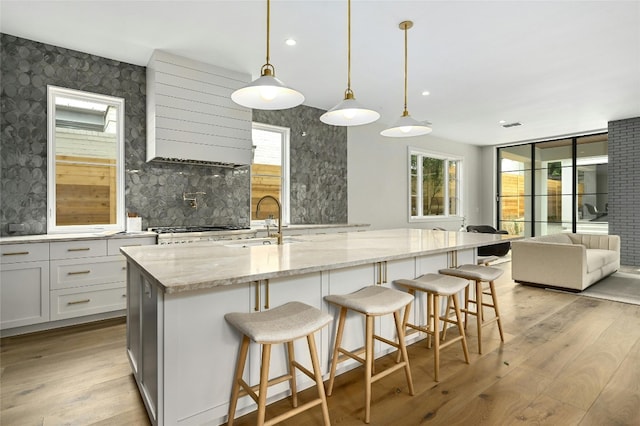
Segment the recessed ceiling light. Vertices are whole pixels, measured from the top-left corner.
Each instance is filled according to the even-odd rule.
[[[424,96],[426,96],[430,95],[430,92],[426,90],[422,92],[423,97]]]
[[[501,120],[500,119],[499,124],[504,124],[507,122],[505,120]]]
[[[297,44],[296,40],[291,38],[290,38],[285,41],[285,43],[289,46],[293,46]]]

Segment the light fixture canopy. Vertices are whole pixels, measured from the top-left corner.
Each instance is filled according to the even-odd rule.
[[[374,110],[365,107],[356,101],[354,94],[351,88],[351,0],[348,0],[348,75],[347,88],[345,91],[344,98],[341,102],[321,116],[320,119],[324,123],[337,126],[354,126],[368,124],[377,120],[381,115]]]
[[[432,129],[431,127],[411,117],[407,109],[407,73],[408,63],[407,32],[413,25],[413,21],[404,21],[399,24],[399,28],[404,31],[404,54],[405,58],[404,81],[404,109],[401,116],[392,127],[386,129],[380,132],[381,135],[388,137],[409,137],[423,135],[430,133]]]
[[[270,62],[270,0],[267,0],[267,26],[266,49],[266,62],[261,69],[261,76],[248,85],[234,91],[231,96],[232,100],[238,104],[248,108],[266,110],[278,110],[291,108],[300,105],[305,99],[301,93],[287,86],[275,76],[275,69]]]

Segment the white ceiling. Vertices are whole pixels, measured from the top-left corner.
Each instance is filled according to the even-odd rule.
[[[490,145],[607,129],[607,121],[640,116],[640,1],[402,1],[352,0],[352,87],[359,102],[380,111],[382,123],[392,124],[403,110],[404,33],[397,26],[403,20],[415,21],[409,33],[409,111],[414,118],[433,122],[433,136],[478,145]],[[266,0],[202,1],[56,1],[0,0],[0,32],[145,66],[154,48],[257,76],[265,60],[266,28]],[[271,4],[271,61],[280,80],[304,93],[307,105],[329,110],[342,99],[347,79],[347,0],[273,0]],[[507,129],[500,127],[499,120],[523,122],[523,126]],[[284,44],[289,36],[299,41],[293,48]],[[430,90],[431,96],[421,96],[422,90]]]

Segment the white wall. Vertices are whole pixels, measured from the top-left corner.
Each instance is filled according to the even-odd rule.
[[[483,159],[487,158],[480,147],[441,139],[429,135],[407,138],[387,138],[378,134],[384,127],[384,123],[375,123],[368,125],[348,128],[348,217],[350,223],[369,223],[372,229],[411,227],[433,228],[440,227],[450,230],[458,230],[462,224],[462,218],[441,219],[424,222],[409,222],[408,203],[408,146],[463,157],[463,192],[464,202],[463,209],[467,224],[489,224],[493,222],[491,214],[486,212],[489,206],[483,205],[483,182],[486,176],[492,176],[493,164],[482,165]],[[490,168],[488,173],[484,168]]]

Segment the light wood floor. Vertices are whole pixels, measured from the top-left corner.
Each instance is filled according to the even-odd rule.
[[[433,357],[423,343],[411,345],[409,352],[416,395],[408,396],[403,373],[395,373],[373,384],[372,425],[502,425],[525,424],[574,425],[640,425],[640,307],[517,285],[510,278],[510,263],[500,265],[506,272],[497,284],[507,342],[501,345],[495,326],[485,327],[483,343],[485,354],[478,356],[473,323],[468,328],[471,364],[466,366],[458,344],[444,349],[441,357],[440,384],[432,380]],[[2,339],[0,365],[1,392],[0,425],[149,425],[125,355],[125,323],[120,319],[62,330]],[[338,377],[329,405],[332,425],[362,425],[363,405],[362,370],[358,369]],[[284,424],[290,425],[321,425],[320,409],[298,415]],[[289,408],[287,400],[270,405],[268,413],[280,412]],[[236,421],[238,425],[252,425],[255,417],[250,414]],[[387,357],[379,361],[381,366],[394,361]]]

